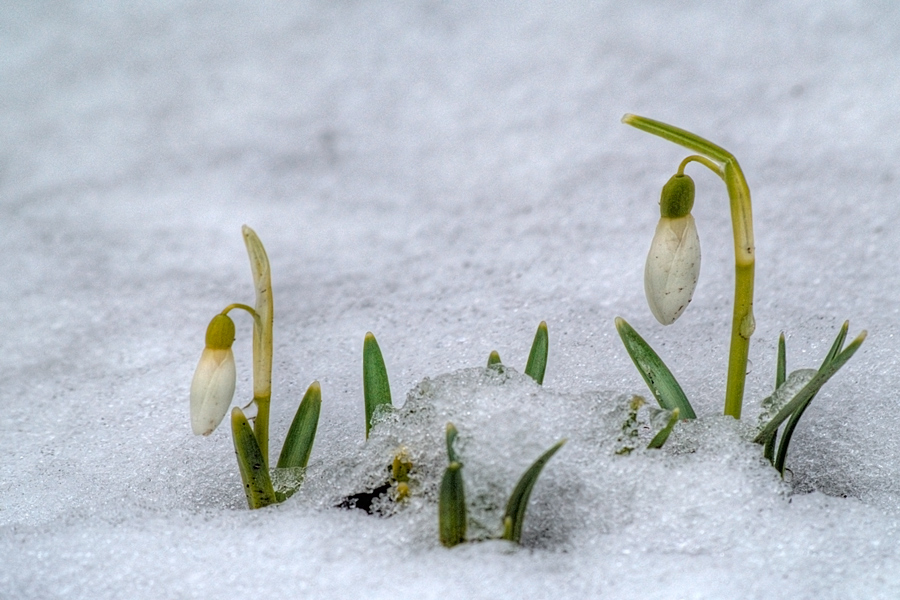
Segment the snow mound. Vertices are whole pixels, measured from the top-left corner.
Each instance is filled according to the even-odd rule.
[[[526,468],[558,440],[568,440],[543,471],[535,489],[526,517],[523,545],[559,549],[629,526],[638,515],[656,513],[663,502],[674,521],[702,505],[710,518],[743,510],[748,505],[785,501],[787,488],[761,457],[761,447],[751,443],[748,426],[724,416],[679,423],[663,450],[647,450],[646,445],[661,424],[643,398],[610,392],[564,393],[542,387],[510,367],[465,369],[423,380],[409,392],[404,406],[380,414],[368,440],[311,464],[303,487],[295,498],[307,507],[361,509],[376,516],[393,519],[409,538],[425,545],[437,545],[437,503],[439,482],[448,463],[445,436],[446,423],[453,423],[460,433],[455,447],[463,466],[471,540],[498,537],[508,497]],[[412,464],[409,499],[398,498],[396,481],[392,481],[392,462],[401,451]]]

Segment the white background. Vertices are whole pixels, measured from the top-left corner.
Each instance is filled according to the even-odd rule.
[[[898,192],[900,188],[900,11],[894,2],[612,2],[543,4],[536,2],[41,2],[7,5],[0,13],[0,218],[0,596],[15,598],[788,598],[893,598],[900,595],[897,519],[900,513]],[[626,317],[663,355],[711,431],[695,455],[667,452],[578,460],[561,450],[543,489],[539,481],[520,551],[489,542],[445,549],[437,543],[437,518],[375,517],[325,506],[313,497],[339,466],[364,453],[360,347],[366,330],[376,333],[387,363],[396,405],[421,379],[484,364],[490,349],[521,370],[537,323],[546,319],[551,337],[546,393],[577,396],[602,390],[648,394],[613,330],[615,316]],[[757,254],[756,321],[745,405],[748,426],[773,384],[776,339],[786,332],[789,369],[818,366],[844,318],[870,335],[859,354],[816,397],[793,438],[785,485],[721,419],[734,277],[728,201],[720,180],[693,164],[704,269],[692,305],[675,325],[660,327],[643,299],[643,261],[656,223],[659,190],[687,152],[618,122],[626,111],[661,119],[709,138],[737,155],[753,193]],[[306,492],[276,508],[247,511],[227,427],[200,439],[190,434],[186,397],[209,319],[230,302],[252,302],[253,291],[239,227],[245,222],[258,232],[271,258],[276,317],[272,425],[274,454],[308,383],[322,382],[323,410]],[[237,314],[238,402],[250,398],[249,320]],[[617,488],[598,493],[587,478],[610,468]],[[570,420],[590,420],[573,405],[562,410]],[[527,418],[556,418],[536,408]]]

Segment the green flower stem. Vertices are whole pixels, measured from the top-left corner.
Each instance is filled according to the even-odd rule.
[[[724,179],[724,172],[721,166],[705,157],[697,155],[692,155],[684,158],[677,170],[677,175],[684,175],[684,168],[691,162],[697,162],[702,164],[718,175],[719,177]]]
[[[243,225],[242,231],[250,262],[256,293],[255,313],[259,316],[255,320],[253,342],[253,375],[254,401],[257,405],[257,415],[254,421],[254,431],[267,469],[269,463],[268,452],[269,406],[271,394],[273,343],[273,304],[270,266],[266,251],[256,233],[250,227]]]
[[[240,309],[245,311],[253,317],[255,326],[261,326],[262,323],[259,314],[251,307],[247,305],[238,303],[234,303],[229,305],[223,310],[221,314],[226,315],[233,309]]]
[[[622,122],[682,146],[706,156],[721,164],[721,167],[701,157],[688,157],[692,161],[700,162],[722,177],[728,190],[733,227],[735,258],[735,294],[724,413],[740,419],[746,377],[750,338],[755,328],[755,322],[752,311],[755,263],[750,192],[738,163],[732,154],[720,147],[692,133],[661,122],[626,113]],[[680,169],[690,160],[686,159]]]

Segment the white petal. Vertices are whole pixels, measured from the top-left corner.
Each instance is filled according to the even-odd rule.
[[[698,280],[700,267],[700,246],[694,218],[690,215],[675,219],[661,218],[657,226],[645,267],[645,292],[651,311],[660,323],[668,325],[674,322],[686,308],[692,297]]]
[[[221,422],[231,404],[235,388],[236,370],[232,349],[214,349],[206,348],[201,356],[191,385],[190,398],[191,421],[193,432],[198,435],[209,435]]]

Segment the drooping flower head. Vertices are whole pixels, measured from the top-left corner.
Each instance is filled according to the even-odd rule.
[[[674,322],[683,312],[691,300],[698,280],[700,267],[700,246],[695,221],[690,213],[694,200],[694,183],[688,175],[676,174],[664,186],[661,194],[660,207],[661,216],[648,255],[645,267],[645,294],[652,313],[662,325],[668,325]]]
[[[214,316],[208,327],[206,335],[206,346],[202,354],[194,375],[190,392],[190,406],[192,430],[197,435],[208,435],[214,431],[224,417],[231,403],[234,394],[236,379],[235,361],[231,347],[235,338],[235,327],[231,318],[224,314]]]

